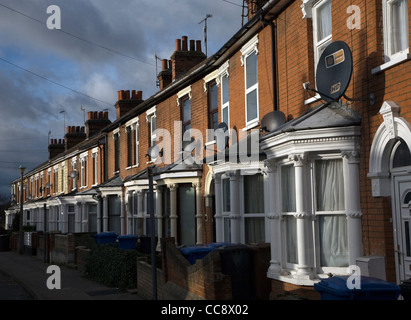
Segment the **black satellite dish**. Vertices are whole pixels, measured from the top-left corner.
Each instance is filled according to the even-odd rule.
[[[267,114],[262,118],[261,123],[261,129],[267,132],[272,132],[277,128],[283,124],[284,124],[286,120],[285,115],[283,112],[276,110]]]
[[[338,101],[345,93],[351,80],[353,69],[353,60],[351,50],[345,42],[341,41],[335,41],[326,47],[320,58],[317,66],[316,77],[317,91],[326,102]]]
[[[216,131],[216,138],[217,150],[223,150],[227,147],[229,138],[226,134],[228,127],[227,123],[223,122],[222,122],[218,124]],[[224,136],[224,139],[221,139],[222,136]]]

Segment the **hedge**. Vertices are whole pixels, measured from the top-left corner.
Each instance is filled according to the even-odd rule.
[[[138,254],[136,250],[123,250],[118,248],[116,244],[99,244],[92,248],[86,259],[85,268],[85,275],[89,278],[101,283],[110,287],[115,287],[123,289],[129,289],[136,288],[137,281],[136,268],[137,256]]]

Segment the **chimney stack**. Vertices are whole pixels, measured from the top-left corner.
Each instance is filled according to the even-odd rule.
[[[99,112],[96,111],[92,112],[88,112],[88,118],[85,124],[86,128],[86,134],[87,138],[89,138],[100,132],[103,128],[110,124],[109,116],[107,111],[105,112],[101,111]]]
[[[132,90],[131,95],[129,90],[121,90],[119,91],[118,92],[118,100],[115,105],[116,111],[116,118],[118,119],[125,114],[138,105],[142,102],[143,102],[142,95],[142,91],[140,91]]]
[[[206,55],[202,52],[201,45],[201,40],[192,40],[188,41],[188,36],[183,36],[181,40],[177,38],[175,42],[176,46],[175,51],[171,57],[171,67],[172,77],[171,82],[178,78],[184,74],[189,70],[206,59]]]
[[[166,59],[162,59],[162,70],[158,75],[159,85],[161,91],[163,89],[172,82],[172,62]]]
[[[65,136],[65,145],[66,151],[70,149],[79,143],[86,139],[85,127],[83,125],[82,127],[78,126],[67,126],[67,128]]]
[[[48,147],[49,155],[49,160],[64,152],[65,151],[65,147],[64,140],[62,142],[62,139],[56,140],[58,139],[51,139]]]
[[[267,0],[246,0],[248,11],[248,19],[250,20],[258,11],[264,7],[264,5],[269,1]]]

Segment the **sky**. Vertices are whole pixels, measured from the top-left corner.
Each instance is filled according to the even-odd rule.
[[[207,51],[209,56],[218,51],[242,26],[242,0],[122,0],[118,1],[104,0],[0,0],[0,195],[10,196],[10,182],[20,177],[19,166],[26,167],[26,173],[48,159],[48,146],[50,139],[63,139],[66,126],[83,126],[88,111],[109,111],[109,119],[115,121],[115,104],[118,90],[142,90],[144,100],[160,90],[156,87],[156,73],[161,71],[161,61],[156,62],[155,55],[162,59],[169,59],[175,48],[175,39],[187,36],[189,40],[204,40],[204,22],[200,23],[209,13],[213,16],[207,19]],[[60,29],[49,29],[47,22],[57,26],[60,15]],[[47,11],[50,6],[57,6],[61,11]]]

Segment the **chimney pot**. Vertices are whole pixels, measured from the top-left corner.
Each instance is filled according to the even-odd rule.
[[[164,71],[168,69],[168,61],[167,59],[163,59],[162,62],[162,70]]]
[[[118,100],[122,100],[123,98],[124,90],[120,90],[119,92],[118,90]]]
[[[93,115],[93,119],[98,119],[98,113],[96,110]]]
[[[186,36],[182,36],[182,51],[188,51],[188,37]]]
[[[176,39],[175,42],[175,51],[181,51],[181,39]]]
[[[108,111],[107,111],[105,112],[104,113],[104,119],[108,119]]]
[[[80,129],[81,134],[82,133],[85,133],[85,128],[83,125]]]
[[[101,119],[103,119],[103,112],[101,111],[100,110],[98,118]]]
[[[88,114],[88,120],[92,119],[92,112],[89,111]]]
[[[197,40],[196,43],[196,51],[198,52],[202,52],[202,45],[201,40]]]
[[[52,138],[50,141],[50,145],[53,145],[54,144],[54,140]]]
[[[195,51],[195,40],[190,40],[190,51]]]

